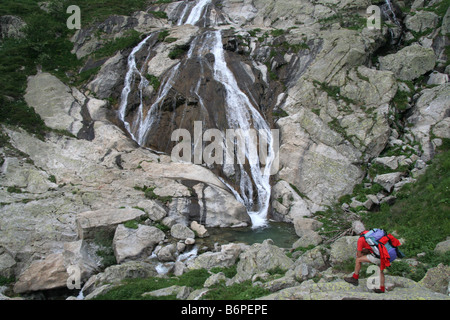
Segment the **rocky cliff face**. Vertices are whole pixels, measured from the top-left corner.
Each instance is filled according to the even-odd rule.
[[[365,203],[348,202],[345,206],[372,206],[388,200],[391,192],[418,175],[444,138],[449,138],[450,86],[448,82],[447,56],[449,13],[442,17],[422,9],[415,1],[417,14],[404,15],[395,1],[379,1],[385,21],[380,29],[368,30],[366,10],[374,1],[198,0],[149,5],[147,9],[128,16],[114,16],[98,24],[79,30],[72,39],[77,57],[87,59],[83,71],[99,69],[85,85],[77,88],[48,73],[41,73],[29,78],[25,98],[49,127],[71,133],[64,136],[53,132],[43,141],[17,128],[5,127],[9,142],[1,151],[2,188],[0,254],[6,264],[0,270],[6,276],[14,275],[21,280],[16,292],[54,288],[54,281],[64,288],[67,274],[53,281],[42,280],[41,287],[25,285],[35,280],[29,267],[61,274],[60,269],[73,263],[63,256],[68,243],[87,241],[84,229],[106,230],[113,236],[117,226],[133,220],[151,226],[190,225],[192,221],[211,227],[248,226],[252,224],[251,211],[260,210],[262,198],[267,195],[265,217],[292,223],[337,202],[342,196],[352,194],[355,187],[364,182],[369,190],[374,184],[383,186]],[[201,121],[204,129],[227,130],[236,112],[230,100],[231,92],[241,98],[233,100],[258,113],[247,112],[249,128],[279,129],[279,168],[270,179],[270,194],[260,192],[265,185],[249,166],[233,167],[173,163],[169,156],[175,144],[170,137],[175,129],[186,129],[194,136],[194,121]],[[131,31],[141,33],[140,44],[99,59],[94,54],[110,40],[126,36]],[[126,252],[114,252],[120,261],[140,259],[166,240],[159,237],[151,246],[145,242],[128,257]],[[154,231],[139,228],[122,237],[139,237]],[[390,168],[388,175],[366,170],[381,165]],[[94,259],[89,270],[93,273],[103,264]],[[85,228],[78,222],[86,216],[91,218]],[[43,261],[41,266],[31,265],[33,261]],[[226,79],[237,80],[235,88]],[[387,149],[393,156],[383,156]]]

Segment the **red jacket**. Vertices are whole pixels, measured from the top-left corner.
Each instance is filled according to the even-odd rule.
[[[385,244],[390,241],[391,245],[395,247],[397,247],[401,245],[400,241],[390,234],[387,235],[378,240],[379,244],[378,246],[380,253],[380,270],[383,270],[391,265],[390,260],[390,256],[387,249],[386,250]]]
[[[387,234],[389,235],[383,237],[378,240],[379,244],[378,247],[380,255],[380,270],[383,270],[391,265],[390,260],[390,256],[385,246],[386,243],[390,242],[392,246],[397,247],[401,245],[400,241],[390,234]],[[364,243],[368,245],[363,236],[359,240],[364,239]],[[363,235],[369,231],[365,231],[360,234]],[[358,247],[363,247],[363,245],[359,243]]]

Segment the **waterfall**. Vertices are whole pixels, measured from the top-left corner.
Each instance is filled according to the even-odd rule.
[[[258,194],[258,208],[256,211],[252,210],[253,205],[253,186],[249,177],[244,169],[242,164],[240,165],[241,181],[240,179],[241,196],[247,208],[252,219],[253,227],[260,227],[265,225],[267,212],[269,205],[271,189],[270,182],[270,169],[274,159],[273,142],[270,128],[262,116],[250,101],[248,97],[239,87],[236,78],[232,72],[228,67],[226,62],[223,48],[221,30],[212,32],[213,42],[213,47],[212,52],[215,56],[214,65],[214,78],[225,87],[226,91],[227,115],[229,125],[231,129],[241,129],[244,135],[245,147],[245,155],[250,165],[250,169]],[[255,141],[248,135],[253,123],[255,129],[265,134],[268,139],[269,154],[264,171],[260,166],[260,162]]]
[[[125,119],[129,93],[131,92],[131,89],[134,84],[136,77],[136,73],[140,78],[140,82],[139,86],[140,94],[139,117],[143,116],[142,115],[143,102],[142,99],[142,90],[148,85],[148,81],[142,73],[142,70],[138,70],[136,63],[136,53],[140,51],[142,48],[152,36],[152,34],[150,34],[135,47],[130,54],[128,58],[128,69],[126,74],[124,83],[124,87],[121,94],[121,101],[118,114],[120,119],[123,123],[128,132],[132,135],[133,139],[136,140],[133,134],[129,123]],[[148,60],[149,56],[145,59]]]
[[[385,1],[387,8],[390,13],[390,14],[386,12],[385,13],[388,17],[392,17],[393,22],[398,26],[401,27],[401,25],[397,18],[393,8],[390,0],[385,0]]]
[[[245,205],[252,221],[253,229],[267,225],[267,214],[270,201],[271,188],[270,183],[270,173],[272,164],[275,158],[273,137],[269,126],[263,117],[247,96],[239,87],[237,80],[226,63],[222,40],[222,34],[220,30],[205,30],[202,34],[195,38],[187,55],[188,59],[208,52],[214,55],[213,70],[214,80],[223,85],[226,93],[225,101],[226,105],[226,115],[229,129],[240,129],[238,135],[245,143],[244,154],[250,169],[246,171],[243,164],[238,164],[240,181],[240,195],[230,187],[238,201]],[[128,59],[128,68],[121,97],[121,102],[119,110],[119,117],[128,131],[136,142],[140,145],[144,144],[152,128],[158,121],[160,107],[172,87],[182,63],[178,62],[165,77],[159,89],[156,100],[144,115],[142,99],[142,91],[149,83],[142,74],[142,70],[137,69],[135,56],[147,42],[151,35],[146,38],[133,49]],[[208,5],[211,5],[211,0],[198,0],[189,12],[187,3],[177,24],[197,24]],[[131,125],[125,120],[129,94],[134,84],[137,75],[141,80],[139,87],[140,103],[138,113]],[[259,133],[259,145],[264,144],[268,149],[264,168],[260,164],[261,160],[258,154],[258,143],[249,132],[253,129]],[[199,99],[200,105],[204,108],[201,96],[198,92],[201,78],[193,90]],[[194,50],[199,45],[199,51]],[[228,162],[223,165],[233,165]],[[188,12],[188,17],[184,19]]]
[[[206,6],[210,4],[212,0],[199,0],[196,5],[192,9],[190,14],[184,23],[185,24],[189,24],[194,25],[200,20],[201,16],[201,15],[206,7]]]

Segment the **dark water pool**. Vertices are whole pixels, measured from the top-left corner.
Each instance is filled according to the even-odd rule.
[[[280,222],[269,222],[267,226],[258,229],[244,228],[207,228],[210,236],[197,242],[203,243],[209,246],[215,243],[223,244],[235,242],[245,243],[251,245],[255,243],[261,243],[267,239],[272,239],[275,245],[284,248],[291,248],[293,243],[299,239],[292,224]]]

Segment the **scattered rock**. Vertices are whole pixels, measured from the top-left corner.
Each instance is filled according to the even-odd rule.
[[[296,218],[293,223],[296,233],[299,237],[303,237],[308,231],[315,231],[320,228],[322,227],[323,223],[320,222],[316,220],[309,218]]]
[[[424,277],[418,283],[433,291],[438,292],[443,294],[447,294],[449,284],[450,274],[450,267],[445,265],[441,263],[437,267],[429,269]]]
[[[439,242],[436,246],[434,250],[436,253],[440,253],[442,254],[447,252],[450,251],[450,240],[446,240],[446,241]]]
[[[282,270],[288,270],[293,265],[293,261],[287,257],[283,250],[272,244],[272,240],[266,240],[261,244],[254,244],[245,250],[239,257],[239,261],[237,265],[237,274],[234,279],[239,282],[251,279],[254,274],[264,272],[272,269],[279,268]]]
[[[193,231],[196,232],[197,236],[201,238],[208,237],[209,235],[207,229],[202,225],[195,221],[192,221],[190,226]]]
[[[345,236],[340,238],[333,243],[331,245],[330,260],[333,264],[337,264],[342,263],[356,256],[357,243],[359,236]]]
[[[165,234],[159,229],[155,227],[139,224],[137,229],[128,228],[122,224],[119,224],[116,229],[113,240],[113,248],[117,263],[121,263],[129,259],[136,259],[146,255],[149,256],[152,252],[155,246],[165,239]]]
[[[400,172],[393,172],[395,173],[390,173],[378,175],[374,178],[374,182],[379,184],[388,192],[392,192],[393,189],[395,184],[400,181],[404,173]]]
[[[206,252],[200,255],[186,264],[189,269],[206,269],[208,270],[214,267],[229,267],[235,264],[237,259],[241,252],[241,246],[238,244],[230,244],[226,245],[222,245],[220,252]]]
[[[29,267],[20,275],[14,286],[14,293],[21,293],[33,291],[53,289],[66,287],[69,275],[64,264],[64,258],[62,253],[49,254],[45,259],[33,261]]]
[[[394,72],[395,76],[401,80],[413,80],[429,71],[433,70],[436,62],[436,58],[433,49],[425,48],[417,44],[413,44],[400,50],[396,53],[379,58],[381,70],[386,70]]]
[[[195,238],[195,233],[190,229],[184,225],[179,223],[177,223],[171,227],[171,231],[170,232],[172,237],[173,237],[177,239],[185,240],[189,238]]]
[[[10,15],[6,15],[4,16],[0,16],[0,39],[13,38],[23,38],[25,35],[23,31],[24,28],[27,24],[19,17]]]
[[[432,12],[428,11],[424,11],[420,10],[421,11],[416,11],[414,15],[408,15],[404,21],[405,25],[408,29],[419,33],[424,31],[428,29],[435,29],[439,21],[439,16]]]
[[[96,233],[101,232],[113,233],[118,224],[133,220],[138,219],[146,213],[138,209],[131,208],[119,209],[111,209],[101,209],[100,210],[83,212],[78,214],[76,220],[79,239],[93,239]]]

